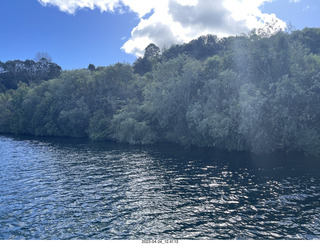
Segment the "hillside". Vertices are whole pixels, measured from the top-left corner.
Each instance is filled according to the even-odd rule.
[[[146,49],[144,57],[140,58],[132,65],[119,63],[111,66],[77,70],[58,72],[42,77],[38,74],[18,81],[16,73],[10,73],[14,79],[14,83],[9,81],[8,74],[2,67],[0,74],[1,89],[0,98],[0,132],[41,136],[87,137],[93,140],[111,140],[133,144],[152,144],[162,142],[177,143],[184,146],[213,147],[230,150],[249,151],[256,153],[267,153],[277,151],[291,152],[296,151],[311,155],[320,155],[320,29],[315,28],[287,33],[281,32],[269,37],[264,37],[254,34],[230,37],[221,39],[211,35],[201,37],[186,44],[173,46],[162,51],[152,43]],[[58,71],[57,66],[51,65],[53,71]]]

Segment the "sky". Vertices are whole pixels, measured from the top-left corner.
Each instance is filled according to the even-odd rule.
[[[154,43],[161,48],[177,44],[185,43],[202,35],[213,34],[221,37],[246,33],[255,28],[261,28],[268,23],[273,22],[276,30],[283,30],[290,25],[297,29],[302,29],[306,27],[320,27],[320,0],[315,0],[0,0],[0,61],[34,59],[38,52],[48,53],[54,62],[58,64],[65,70],[85,68],[91,63],[97,66],[106,66],[121,62],[133,63],[142,54],[147,44]]]

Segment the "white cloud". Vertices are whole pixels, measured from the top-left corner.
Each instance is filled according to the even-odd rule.
[[[50,5],[58,6],[61,11],[67,12],[70,14],[74,14],[78,9],[85,8],[89,8],[91,9],[98,8],[102,11],[115,11],[116,8],[120,7],[120,3],[119,0],[38,0],[41,4],[45,6]]]
[[[132,30],[130,39],[121,47],[124,51],[138,56],[143,55],[144,49],[149,43],[154,43],[161,48],[173,44],[187,42],[202,35],[209,34],[214,34],[220,36],[225,36],[243,33],[247,33],[250,29],[257,28],[261,28],[267,23],[275,23],[276,29],[284,29],[287,25],[273,14],[262,13],[259,7],[273,0],[38,0],[41,4],[58,6],[60,10],[68,13],[73,14],[79,9],[84,8],[88,8],[92,9],[97,8],[103,11],[119,11],[119,13],[128,10],[136,13],[141,22]],[[297,2],[298,0],[289,0]]]

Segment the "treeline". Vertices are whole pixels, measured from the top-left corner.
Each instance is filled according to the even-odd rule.
[[[44,136],[88,137],[92,140],[111,140],[133,144],[151,144],[161,142],[172,142],[186,146],[213,147],[230,150],[240,150],[258,153],[267,153],[277,151],[297,151],[312,155],[320,155],[320,29],[314,28],[290,33],[280,32],[268,38],[254,34],[231,37],[220,39],[213,35],[205,36],[186,44],[173,46],[162,51],[152,43],[147,47],[144,57],[139,59],[132,65],[119,63],[112,66],[69,71],[63,71],[60,76],[37,84],[33,83],[20,82],[17,89],[10,89],[0,94],[0,132]]]
[[[4,63],[0,61],[0,93],[10,89],[17,89],[18,83],[21,82],[28,84],[35,83],[37,84],[43,81],[55,78],[59,76],[61,72],[61,67],[53,62],[46,58],[42,58],[37,62],[33,60],[28,60],[22,61],[20,60],[8,61]]]

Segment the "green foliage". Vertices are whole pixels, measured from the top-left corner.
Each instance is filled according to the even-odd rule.
[[[132,145],[139,144],[153,144],[156,140],[156,133],[152,129],[147,123],[146,121],[140,121],[135,118],[137,114],[125,110],[114,116],[112,122],[112,133],[113,131],[112,139],[113,139],[119,142],[124,142],[128,143]]]
[[[41,82],[20,82],[16,79],[6,79],[10,67],[15,67],[10,74],[22,77],[20,72],[27,63],[0,64],[0,133],[29,134],[43,136],[58,136],[87,137],[95,141],[111,140],[132,144],[151,144],[159,142],[172,142],[187,146],[214,147],[230,150],[242,150],[258,153],[267,153],[277,151],[296,151],[311,155],[320,155],[320,78],[319,29],[306,29],[290,33],[281,32],[269,37],[253,34],[219,39],[210,35],[201,37],[186,44],[173,46],[161,53],[159,48],[152,43],[147,47],[144,57],[139,59],[132,65],[119,63],[108,67],[96,67],[91,66],[87,69],[64,71],[53,79]],[[31,81],[45,78],[38,73]]]
[[[59,76],[61,72],[61,67],[54,63],[49,60],[43,58],[37,62],[31,60],[19,61],[21,60],[8,61],[5,63],[0,62],[0,90],[4,91],[10,89],[17,89],[18,82],[22,82],[27,84],[34,83],[39,83],[42,81],[51,79],[55,78]]]
[[[10,94],[1,94],[0,92],[0,133],[9,133],[10,131],[10,119],[12,115],[12,108],[10,102],[11,97]]]
[[[92,117],[89,122],[89,126],[88,133],[90,139],[94,141],[103,141],[108,139],[109,130],[110,124],[110,122],[108,118],[105,114],[103,110],[97,110],[99,111],[95,111]]]
[[[306,47],[313,53],[316,54],[320,54],[320,45],[319,47],[320,39],[320,28],[306,28],[300,31],[296,31],[292,33],[292,39],[301,43]]]
[[[86,135],[86,131],[89,125],[90,116],[90,112],[88,107],[87,106],[84,101],[83,97],[75,103],[73,106],[65,110],[62,110],[59,115],[58,120],[58,124],[61,129],[64,136],[78,137],[82,137]]]
[[[186,114],[189,105],[195,100],[198,95],[197,91],[201,88],[202,84],[199,78],[199,74],[202,69],[200,62],[191,59],[186,56],[179,56],[179,57],[158,65],[153,73],[153,81],[149,83],[145,90],[144,95],[145,96],[144,105],[147,113],[153,124],[158,126],[157,129],[162,131],[162,137],[167,140],[184,144],[189,144],[189,140],[187,131]]]
[[[270,139],[264,123],[265,123],[264,110],[264,106],[266,102],[266,98],[256,86],[252,83],[248,83],[243,85],[240,89],[239,98],[239,125],[238,130],[239,134],[243,137],[246,149],[257,153],[267,151],[272,151],[272,143],[270,143]]]
[[[88,66],[88,70],[93,71],[96,69],[95,66],[96,65],[90,64]]]
[[[232,150],[239,150],[243,148],[239,144],[239,138],[237,137],[238,115],[239,112],[238,105],[239,96],[238,91],[238,81],[237,74],[231,70],[226,70],[221,72],[216,79],[212,79],[207,81],[204,86],[199,92],[200,95],[198,100],[190,107],[187,113],[188,126],[192,134],[193,142],[195,145],[212,146]]]
[[[143,75],[149,72],[151,72],[153,67],[157,61],[158,61],[160,52],[160,48],[155,45],[156,44],[150,43],[145,49],[145,54],[143,58],[141,57],[139,57],[136,61],[133,66],[134,70],[134,72],[140,75]]]

